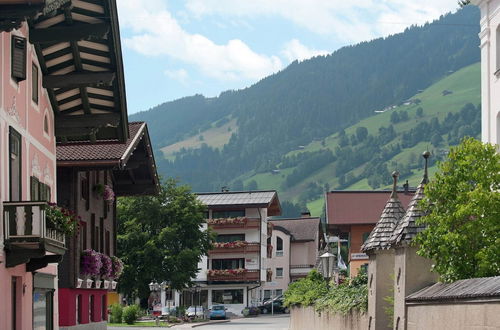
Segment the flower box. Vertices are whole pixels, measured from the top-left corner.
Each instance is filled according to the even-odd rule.
[[[101,289],[102,281],[103,280],[96,280],[95,283],[95,288],[99,289],[100,287]]]
[[[82,284],[84,280],[80,278],[77,278],[77,281],[76,288],[81,288]]]
[[[111,281],[111,289],[114,290],[116,289],[117,285],[117,281],[113,281],[115,280]]]
[[[103,287],[104,289],[108,290],[110,287],[110,281],[108,280],[104,280]]]
[[[93,281],[92,279],[86,279],[84,282],[84,288],[90,289],[92,287]]]

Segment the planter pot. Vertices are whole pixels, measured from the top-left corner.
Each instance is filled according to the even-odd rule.
[[[115,290],[117,285],[117,281],[112,281],[111,284],[111,289],[114,290]]]
[[[110,288],[110,282],[109,280],[105,280],[103,284],[103,288],[107,290],[108,289]]]
[[[89,279],[86,279],[84,282],[84,288],[90,289],[92,286],[93,280]]]
[[[77,282],[76,286],[77,288],[81,288],[82,284],[84,280],[80,278],[77,278]]]
[[[95,283],[95,288],[99,289],[100,288],[101,288],[102,281],[100,280],[96,280]]]

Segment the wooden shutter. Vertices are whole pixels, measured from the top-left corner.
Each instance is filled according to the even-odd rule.
[[[14,79],[18,81],[26,80],[26,53],[27,47],[26,38],[21,37],[12,35],[12,42],[11,46],[12,50],[11,55],[12,56],[11,61],[11,74]]]

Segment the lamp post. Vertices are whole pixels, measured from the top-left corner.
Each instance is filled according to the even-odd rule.
[[[328,252],[326,252],[320,256],[322,264],[323,273],[323,277],[327,280],[327,285],[333,274],[333,270],[334,264],[335,255],[327,251]]]
[[[194,289],[195,289],[195,298],[197,293],[198,296],[198,306],[201,306],[201,286],[198,284],[197,284]],[[195,302],[195,319],[196,317],[196,310],[197,306]]]

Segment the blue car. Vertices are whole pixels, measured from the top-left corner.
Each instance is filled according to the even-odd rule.
[[[217,319],[226,319],[226,307],[225,309],[224,305],[213,305],[211,310],[210,311],[209,316],[210,320]]]

